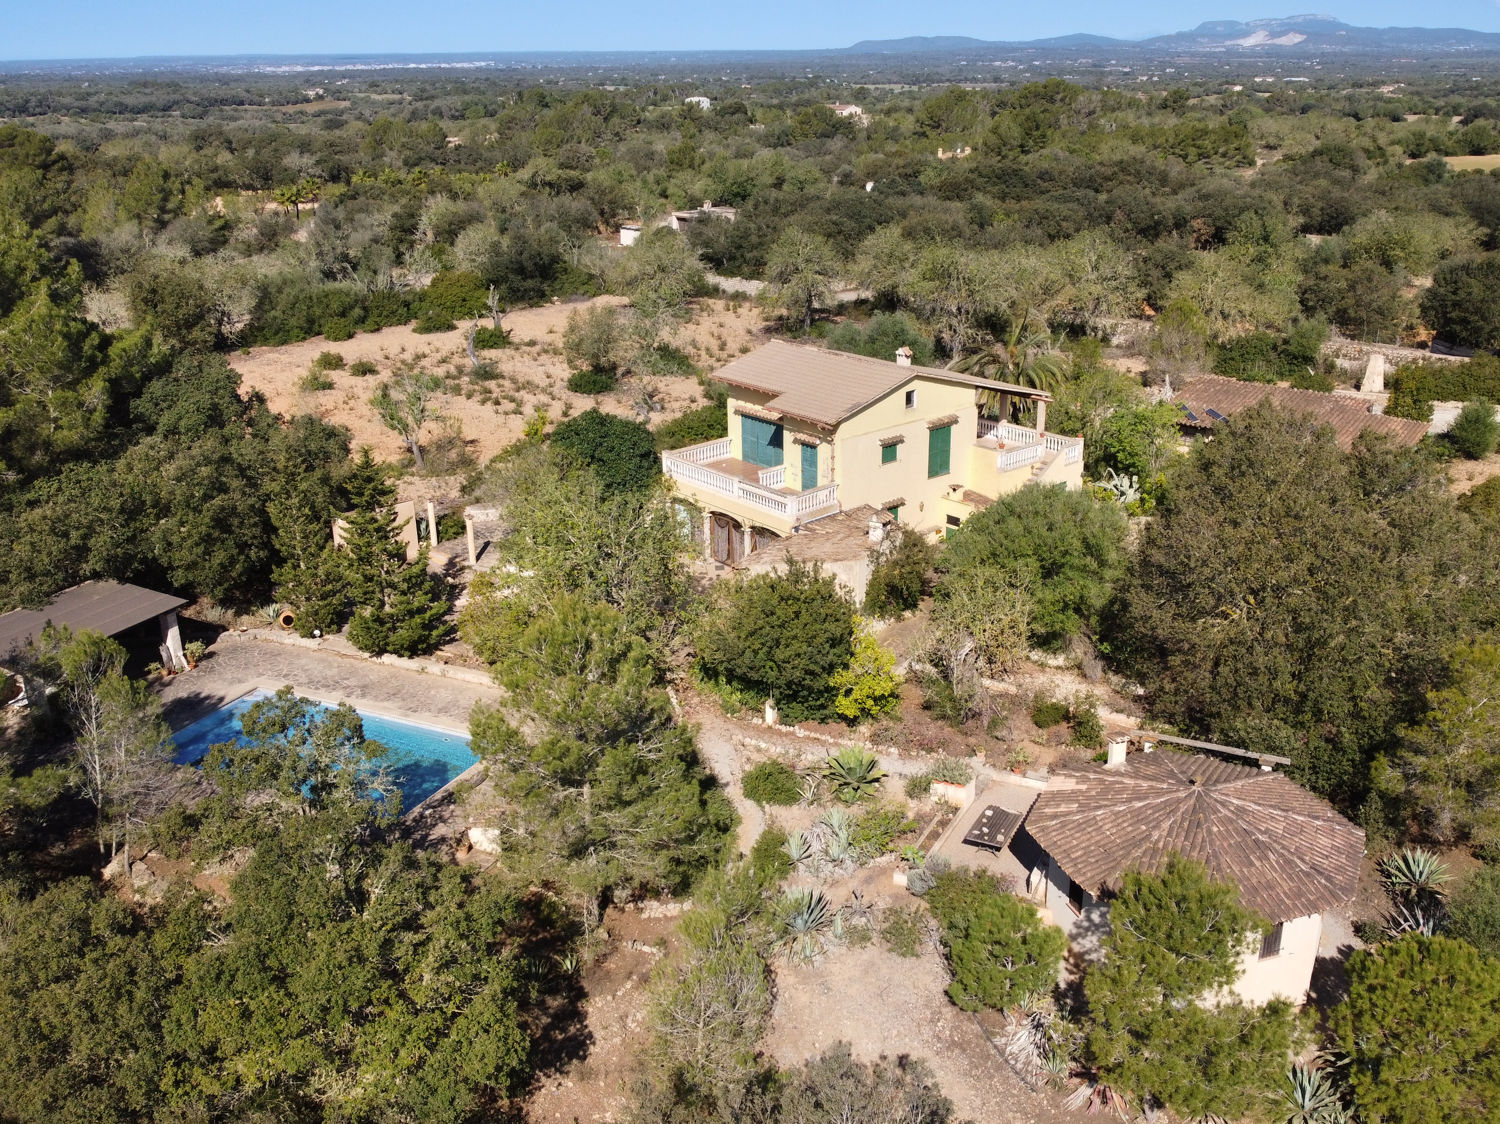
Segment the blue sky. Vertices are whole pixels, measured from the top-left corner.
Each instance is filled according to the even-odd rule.
[[[0,0],[0,59],[33,59],[188,54],[486,51],[596,49],[753,49],[845,46],[860,39],[942,34],[969,35],[989,39],[1024,39],[1082,31],[1132,38],[1193,27],[1204,19],[1248,19],[1289,15],[1291,8],[1231,0],[1205,7],[1158,0],[1078,0],[1064,5],[1009,0],[863,0],[710,0],[704,3],[657,0],[575,0],[517,3],[512,0],[449,0],[441,4],[387,0]],[[1500,32],[1500,0],[1440,0],[1419,5],[1391,0],[1328,3],[1321,11],[1363,26],[1455,26]]]

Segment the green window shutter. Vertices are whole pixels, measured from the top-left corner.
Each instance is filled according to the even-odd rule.
[[[816,446],[801,445],[801,490],[809,490],[818,486],[818,450]]]
[[[900,512],[900,506],[898,505],[886,509],[891,516],[893,520],[899,522]]]
[[[743,460],[761,467],[775,467],[783,464],[783,426],[747,415],[742,415],[742,430]]]
[[[897,444],[884,445],[881,449],[881,464],[888,464],[897,462],[899,445]]]
[[[928,478],[946,475],[950,470],[952,425],[929,430]]]

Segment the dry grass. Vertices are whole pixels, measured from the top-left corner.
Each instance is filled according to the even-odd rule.
[[[1448,156],[1444,158],[1450,169],[1461,171],[1474,170],[1488,171],[1500,167],[1500,154],[1493,155],[1461,156]]]
[[[521,437],[526,420],[538,409],[546,411],[553,425],[596,404],[607,412],[629,417],[637,380],[625,379],[616,391],[597,397],[571,393],[565,388],[569,372],[562,355],[561,338],[569,313],[592,303],[621,303],[618,298],[602,297],[587,303],[550,305],[508,313],[504,319],[514,345],[482,354],[499,372],[485,382],[473,377],[464,350],[466,325],[445,333],[418,335],[409,326],[393,327],[332,344],[320,337],[288,345],[258,348],[230,357],[246,388],[262,391],[273,411],[286,416],[309,413],[350,429],[355,447],[370,445],[379,459],[398,460],[404,452],[398,437],[382,425],[368,401],[381,381],[402,361],[414,360],[447,379],[447,391],[440,396],[439,411],[458,420],[472,455],[481,463]],[[757,308],[747,303],[703,299],[674,341],[703,369],[711,372],[763,339],[763,320]],[[654,380],[665,409],[651,420],[654,425],[703,403],[701,389],[695,379],[671,377]],[[346,359],[346,368],[327,372],[332,389],[308,392],[299,386],[314,358],[322,351],[336,351]],[[360,359],[375,363],[378,372],[365,378],[350,374],[348,367]]]

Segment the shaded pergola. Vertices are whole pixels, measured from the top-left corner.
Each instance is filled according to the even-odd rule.
[[[172,664],[179,669],[186,667],[177,613],[187,599],[130,584],[108,581],[90,581],[63,591],[55,596],[49,604],[38,610],[22,609],[0,614],[0,660],[10,659],[38,640],[48,624],[70,628],[73,632],[94,631],[112,637],[153,619],[158,621],[163,641]]]

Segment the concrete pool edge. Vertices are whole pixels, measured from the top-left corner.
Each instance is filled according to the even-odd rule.
[[[362,714],[367,714],[391,721],[426,727],[440,733],[461,735],[469,738],[470,728],[467,718],[461,723],[444,718],[435,718],[429,715],[418,717],[393,712],[384,704],[363,702],[357,695],[338,698],[313,690],[304,690],[291,683],[256,680],[239,684],[227,691],[217,692],[205,698],[204,706],[191,708],[188,719],[170,727],[174,734],[219,710],[229,706],[259,691],[271,696],[283,687],[290,687],[297,696],[322,705],[333,707],[346,703]]]

